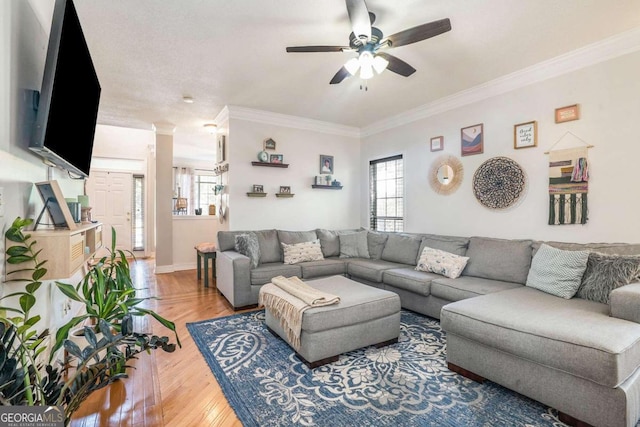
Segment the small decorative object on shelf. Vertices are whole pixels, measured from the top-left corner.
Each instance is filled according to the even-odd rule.
[[[269,159],[270,163],[277,164],[283,164],[283,155],[281,154],[271,154],[269,157]]]
[[[221,175],[223,173],[228,171],[229,169],[229,165],[230,164],[226,163],[225,164],[218,166],[214,169],[214,175],[217,176]]]
[[[269,161],[269,154],[265,151],[260,151],[257,156],[258,160],[265,163]]]
[[[329,186],[332,180],[332,179],[331,175],[326,175],[325,178],[326,185]]]
[[[272,167],[281,168],[288,168],[289,164],[280,163],[262,162],[258,162],[254,161],[250,163],[254,166]]]
[[[263,141],[263,150],[275,150],[276,148],[276,143],[273,139],[269,138]]]
[[[291,193],[291,187],[289,186],[280,186],[279,192],[277,194],[276,192],[276,197],[293,197],[293,195],[295,194]]]

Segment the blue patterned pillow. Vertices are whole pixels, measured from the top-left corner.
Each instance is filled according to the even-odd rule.
[[[252,232],[248,232],[250,233],[235,235],[235,251],[250,258],[251,268],[255,268],[259,265],[260,255],[260,249],[257,235]]]
[[[572,298],[578,290],[581,284],[582,277],[585,271],[589,255],[589,251],[567,251],[554,248],[543,243],[533,258],[527,279],[526,286],[534,288],[553,295],[568,299]]]

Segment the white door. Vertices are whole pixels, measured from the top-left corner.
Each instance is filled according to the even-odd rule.
[[[132,207],[132,191],[133,181],[131,173],[119,172],[92,171],[87,181],[87,193],[90,199],[92,219],[103,223],[103,243],[106,248],[111,248],[111,226],[115,229],[117,236],[116,249],[132,251],[132,223],[131,219]]]

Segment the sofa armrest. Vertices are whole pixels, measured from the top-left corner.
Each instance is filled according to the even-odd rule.
[[[218,290],[224,295],[234,308],[255,304],[251,299],[250,268],[250,259],[246,256],[234,251],[219,251],[216,255],[216,282]]]
[[[634,283],[614,289],[610,295],[610,304],[611,316],[622,319],[638,323],[640,323],[640,282],[634,282]]]

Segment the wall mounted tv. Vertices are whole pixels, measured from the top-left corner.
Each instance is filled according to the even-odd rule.
[[[29,148],[51,163],[78,175],[85,177],[89,174],[101,88],[97,76],[75,7],[72,0],[56,0],[53,15],[52,24],[38,109]]]

